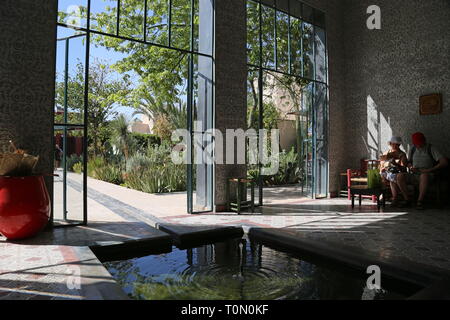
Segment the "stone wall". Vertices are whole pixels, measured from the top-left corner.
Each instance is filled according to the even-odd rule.
[[[224,145],[226,144],[225,135],[226,129],[233,129],[246,128],[246,92],[247,70],[246,43],[246,4],[245,0],[216,0],[215,31],[216,35],[215,46],[215,128],[221,131],[224,135]],[[215,169],[215,206],[218,211],[223,210],[226,200],[225,189],[227,177],[238,176],[246,176],[246,165],[234,165],[216,164]]]
[[[11,138],[18,147],[28,150],[30,154],[39,155],[40,159],[36,171],[42,174],[51,174],[53,170],[53,114],[55,63],[56,14],[57,8],[57,0],[2,0],[0,6],[0,148],[5,151],[8,147],[8,142]],[[52,179],[48,177],[47,182],[50,194],[52,194]]]
[[[345,0],[345,94],[346,102],[343,110],[346,146],[344,150],[349,167],[358,167],[360,158],[374,157],[377,152],[387,150],[387,141],[391,134],[402,136],[406,144],[410,144],[410,135],[417,131],[423,131],[430,141],[450,157],[450,134],[448,128],[450,121],[449,99],[450,87],[450,0],[413,0],[407,1],[379,0],[374,2],[367,0]],[[422,94],[443,93],[443,113],[438,115],[424,116],[419,115],[419,98]],[[381,9],[381,30],[369,30],[366,26],[366,8],[372,4],[377,4]]]

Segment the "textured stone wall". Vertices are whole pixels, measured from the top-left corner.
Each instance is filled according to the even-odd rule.
[[[245,0],[216,0],[215,30],[216,34],[215,47],[215,127],[225,134],[226,129],[231,129],[246,128],[246,91],[247,69],[246,46],[246,4]],[[246,176],[246,165],[233,165],[217,164],[215,167],[215,204],[218,211],[223,210],[226,201],[225,192],[226,181],[227,177],[238,176]]]
[[[450,86],[450,0],[412,0],[406,1],[394,0],[345,0],[345,93],[346,103],[341,113],[345,114],[346,142],[345,150],[348,166],[358,167],[360,158],[371,156],[378,151],[387,149],[386,142],[390,134],[401,135],[410,145],[410,136],[413,132],[420,131],[424,132],[431,143],[437,146],[445,155],[450,156],[450,134],[448,129],[450,122],[449,98]],[[419,96],[437,92],[443,93],[443,113],[438,115],[424,116],[419,115]],[[366,26],[366,8],[372,4],[380,5],[382,21],[381,30],[369,31]]]
[[[38,173],[52,174],[53,170],[53,149],[52,145],[53,129],[53,110],[54,88],[55,64],[56,0],[2,0],[0,4],[0,144],[1,150],[6,150],[10,139],[14,140],[17,146],[25,149],[32,154],[39,155],[40,159],[36,169]],[[50,177],[47,182],[50,194],[52,193],[52,182]]]

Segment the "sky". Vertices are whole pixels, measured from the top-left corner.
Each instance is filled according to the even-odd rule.
[[[80,61],[84,66],[86,45],[85,37],[81,37],[70,40],[69,60],[69,75],[74,75],[76,71],[76,66]],[[99,46],[97,47],[91,43],[90,52],[90,58],[91,62],[98,59],[108,64],[112,64],[126,56],[122,54]],[[57,53],[56,64],[57,80],[62,82],[65,68],[65,51],[66,41],[57,41]],[[59,0],[58,7],[58,11],[70,12],[74,9],[70,6],[86,6],[87,0]],[[106,0],[91,0],[91,8],[93,13],[101,11],[107,4],[113,6],[116,1]],[[57,36],[57,40],[65,37],[74,35],[76,32],[72,29],[62,27],[58,27]],[[131,120],[134,109],[122,106],[118,106],[116,110],[117,111],[124,114]],[[82,26],[86,21],[81,21]]]

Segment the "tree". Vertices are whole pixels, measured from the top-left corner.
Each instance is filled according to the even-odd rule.
[[[117,118],[111,121],[111,135],[110,140],[123,154],[125,158],[125,161],[127,161],[130,155],[130,152],[133,146],[134,141],[131,134],[128,129],[129,123],[124,115],[120,114]]]
[[[113,64],[112,68],[120,73],[132,73],[138,75],[138,82],[128,97],[128,101],[121,102],[136,109],[136,114],[143,113],[156,122],[165,119],[172,121],[176,127],[181,128],[186,126],[186,110],[183,106],[187,95],[188,61],[187,53],[120,39],[96,34],[93,38],[94,43],[112,50],[127,54],[127,56]],[[148,1],[146,36],[147,41],[155,43],[168,45],[168,27],[167,23],[168,1],[164,0]],[[190,49],[190,1],[180,0],[172,0],[171,33],[171,45],[183,49]],[[144,11],[144,2],[139,0],[122,0],[120,10],[121,16],[119,28],[119,35],[143,40]],[[96,28],[113,34],[117,31],[116,23],[117,7],[107,7],[105,11],[97,14],[94,17]],[[198,26],[198,16],[193,23]],[[198,8],[195,9],[196,15],[198,15]]]
[[[128,74],[118,75],[106,64],[96,59],[89,67],[89,78],[88,85],[89,89],[88,98],[88,140],[89,150],[94,156],[104,152],[104,145],[110,135],[108,124],[111,118],[115,117],[117,113],[115,110],[118,102],[125,100],[130,92],[130,83]],[[84,84],[85,72],[83,63],[78,63],[76,67],[76,72],[74,76],[69,76],[68,81],[68,92],[67,97],[68,115],[70,123],[81,124],[84,122]],[[65,90],[65,83],[62,81],[56,83],[56,105],[58,109],[64,108]],[[62,115],[58,113],[56,121],[62,121]]]

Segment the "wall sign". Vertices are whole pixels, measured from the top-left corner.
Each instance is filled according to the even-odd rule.
[[[442,95],[440,94],[431,94],[429,95],[425,95],[420,97],[420,115],[429,115],[438,114],[442,112]]]

